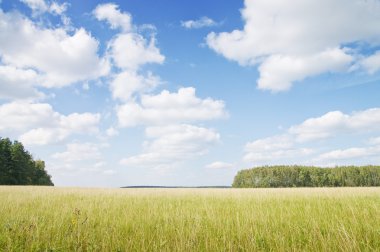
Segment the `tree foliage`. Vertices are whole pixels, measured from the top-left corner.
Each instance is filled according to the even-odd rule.
[[[380,166],[346,166],[331,168],[326,168],[302,166],[266,166],[239,171],[235,177],[232,187],[243,188],[278,187],[341,187],[350,186],[354,187],[359,186],[380,186]]]
[[[7,138],[0,138],[0,185],[53,185],[51,180],[51,176],[46,173],[44,161],[40,160],[33,160],[32,155],[28,151],[24,149],[22,143],[15,141],[13,143]]]

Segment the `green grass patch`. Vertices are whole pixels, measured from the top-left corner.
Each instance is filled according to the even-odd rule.
[[[87,189],[36,187],[0,187],[0,251],[375,251],[380,249],[380,188],[299,188],[277,189]]]

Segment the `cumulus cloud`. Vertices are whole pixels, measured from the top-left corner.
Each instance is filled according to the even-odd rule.
[[[157,95],[143,95],[141,98],[141,105],[136,103],[127,103],[118,107],[117,112],[120,126],[125,127],[129,127],[137,125],[153,125],[158,124],[181,123],[192,122],[222,118],[228,115],[226,114],[224,101],[218,100],[214,100],[210,98],[202,99],[196,97],[194,88],[180,88],[177,93],[171,93],[165,90]]]
[[[110,48],[110,55],[113,59],[117,67],[124,69],[136,71],[143,65],[150,63],[154,63],[163,64],[165,57],[161,55],[160,51],[156,46],[156,40],[152,36],[149,42],[141,35],[136,33],[121,33],[116,36],[111,42],[109,46]]]
[[[142,154],[134,156],[121,160],[120,163],[131,167],[143,167],[162,168],[167,167],[194,157],[203,155],[207,153],[209,147],[215,144],[219,141],[220,137],[218,133],[211,129],[183,124],[178,125],[160,126],[146,128],[145,133],[146,137],[150,140],[144,144],[144,150]]]
[[[106,135],[109,137],[117,136],[119,133],[119,131],[112,127],[108,128],[106,131]]]
[[[245,23],[243,30],[235,30],[231,32],[211,33],[207,36],[207,43],[210,48],[230,60],[236,61],[241,65],[259,65],[260,77],[258,81],[258,88],[276,91],[281,91],[289,89],[295,81],[300,81],[307,77],[329,72],[333,72],[347,70],[356,59],[354,53],[350,54],[350,49],[356,49],[351,47],[346,46],[358,41],[373,45],[378,45],[380,41],[380,32],[378,28],[380,24],[380,3],[374,0],[368,1],[362,0],[349,2],[342,0],[283,1],[269,0],[245,0],[245,6],[242,11],[242,16]]]
[[[373,108],[365,110],[354,112],[351,114],[345,114],[340,111],[329,112],[319,117],[307,119],[302,123],[298,125],[293,126],[289,129],[289,133],[293,134],[297,140],[302,142],[315,140],[327,138],[334,136],[339,133],[346,132],[366,132],[370,131],[379,130],[380,118],[380,108]]]
[[[39,76],[37,72],[31,69],[24,70],[11,66],[0,66],[0,99],[14,100],[18,99],[22,100],[43,98],[45,95],[37,90]]]
[[[340,111],[335,111],[329,112],[319,117],[310,118],[299,124],[291,127],[283,134],[255,140],[246,144],[245,149],[244,161],[257,165],[274,164],[313,164],[317,165],[332,164],[337,164],[349,160],[355,160],[358,162],[365,162],[367,157],[373,157],[380,154],[380,142],[379,138],[370,138],[367,142],[368,146],[337,149],[330,149],[334,140],[341,136],[362,136],[366,137],[367,135],[380,132],[379,126],[380,120],[380,108],[372,108],[366,110],[353,112],[350,114],[345,114]],[[316,140],[324,140],[323,142]]]
[[[11,102],[0,106],[0,116],[3,120],[0,126],[0,132],[21,132],[19,140],[25,144],[30,145],[44,145],[61,141],[74,134],[94,134],[98,132],[98,126],[100,119],[100,114],[84,113],[74,113],[67,115],[63,115],[53,110],[50,104],[43,103]]]
[[[19,139],[23,144],[28,145],[46,145],[48,144],[61,142],[69,136],[71,132],[69,130],[62,128],[35,128],[37,129],[32,129],[21,135],[20,135]]]
[[[181,21],[181,26],[182,26],[188,29],[197,29],[205,27],[209,27],[216,26],[217,24],[215,21],[208,17],[201,17],[201,18],[197,20],[193,20]]]
[[[88,172],[92,172],[100,174],[107,174],[111,175],[111,170],[107,167],[107,163],[104,161],[103,152],[104,149],[109,147],[109,145],[105,143],[85,142],[73,142],[66,144],[64,151],[53,153],[47,161],[47,164],[50,170],[57,173],[65,173],[69,172],[69,174],[86,172],[88,176]],[[116,173],[116,171],[112,170],[112,174]]]
[[[234,167],[234,165],[233,164],[224,162],[217,161],[212,163],[211,163],[207,165],[206,164],[206,168],[211,169],[230,169]]]
[[[246,145],[246,149],[249,151],[271,151],[275,150],[288,149],[292,147],[294,145],[289,136],[285,135],[277,135],[279,136],[275,136],[256,140],[247,144]]]
[[[294,141],[291,136],[286,134],[260,139],[256,140],[252,142],[247,143],[244,149],[245,153],[243,160],[246,162],[253,163],[256,167],[257,165],[276,164],[291,164],[299,162],[300,157],[310,156],[313,152],[313,150],[309,148],[301,147],[295,145]]]
[[[353,159],[362,158],[371,156],[378,155],[380,154],[380,146],[375,146],[377,147],[361,147],[363,148],[356,147],[344,149],[340,149],[327,152],[320,155],[317,159],[318,160],[323,161],[327,160],[332,161],[340,160]]]
[[[342,49],[336,48],[334,49],[330,49],[316,54],[305,56],[273,55],[270,56],[263,61],[259,67],[260,77],[257,83],[258,88],[273,91],[275,92],[289,90],[295,81],[301,81],[307,77],[317,75],[326,72],[337,72],[344,71],[350,64],[353,60],[353,57],[347,54]]]
[[[146,91],[149,91],[161,83],[160,78],[149,72],[142,74],[141,67],[147,64],[162,64],[165,59],[156,45],[156,40],[154,34],[151,34],[149,39],[140,34],[138,29],[133,28],[131,13],[121,12],[116,4],[108,4],[99,4],[92,13],[100,21],[106,21],[112,29],[120,29],[120,32],[114,36],[108,44],[107,54],[119,71],[114,74],[110,83],[110,88],[114,99],[118,99],[124,102],[134,99],[135,96]],[[143,26],[148,28],[148,25]]]
[[[256,152],[258,151],[253,152],[249,149],[245,149],[246,154],[244,155],[243,160],[246,162],[252,163],[255,166],[271,164],[272,165],[287,165],[300,164],[305,163],[304,158],[311,155],[314,151],[309,148],[300,148],[296,149],[292,149],[280,150],[268,152]]]
[[[163,64],[165,57],[158,48],[154,32],[147,37],[141,33],[141,29],[152,28],[148,25],[142,25],[139,30],[132,22],[132,17],[129,13],[121,12],[116,4],[102,4],[97,6],[93,13],[98,20],[107,22],[112,29],[119,29],[119,33],[114,36],[108,44],[107,54],[118,71],[113,76],[110,82],[110,89],[115,100],[119,100],[121,104],[116,106],[119,127],[131,127],[139,125],[146,125],[145,134],[147,140],[144,145],[144,150],[142,154],[123,159],[121,163],[130,166],[166,167],[171,163],[187,159],[194,156],[201,155],[207,150],[207,146],[219,139],[219,135],[212,130],[192,125],[182,124],[186,123],[220,118],[226,116],[223,101],[214,100],[210,98],[202,99],[196,97],[194,88],[180,88],[176,94],[165,90],[156,95],[148,93],[153,91],[162,82],[160,78],[152,73],[143,71],[143,67],[149,64]],[[189,26],[210,25],[210,20],[202,19],[203,24],[193,24]],[[113,135],[113,130],[107,130],[108,136]],[[172,126],[162,126],[168,124]]]
[[[42,127],[31,130],[23,134],[18,139],[25,144],[30,145],[45,145],[62,141],[66,139],[71,135],[76,134],[96,134],[98,131],[98,126],[100,118],[100,115],[98,114],[85,113],[81,114],[74,113],[67,116],[61,116],[55,127]]]
[[[97,6],[93,13],[98,20],[107,22],[112,29],[119,29],[118,33],[109,42],[107,48],[107,55],[111,60],[117,70],[113,75],[109,85],[113,98],[122,103],[116,106],[119,127],[131,127],[139,125],[145,125],[145,136],[148,140],[144,143],[144,150],[142,154],[123,159],[121,163],[130,166],[165,167],[172,163],[202,154],[207,150],[207,146],[219,139],[219,135],[212,130],[192,125],[182,124],[186,123],[220,118],[226,116],[224,109],[224,102],[209,98],[203,99],[196,97],[194,88],[180,88],[176,94],[165,90],[156,95],[150,94],[157,86],[163,82],[160,77],[148,71],[144,71],[143,67],[150,64],[163,64],[165,57],[157,46],[157,42],[155,38],[155,28],[150,25],[135,26],[132,22],[132,16],[128,13],[120,11],[116,4],[102,4]],[[189,25],[193,28],[199,26],[212,25],[213,21],[205,18]],[[148,37],[140,31],[148,29],[151,33]],[[106,133],[110,136],[114,134],[114,130],[110,129]]]
[[[109,23],[111,28],[122,28],[122,31],[115,36],[108,44],[109,51],[109,55],[113,60],[117,67],[124,70],[137,71],[143,65],[150,63],[155,63],[162,64],[165,58],[160,52],[160,51],[156,46],[156,41],[153,33],[148,41],[144,36],[132,30],[132,19],[130,13],[121,13],[116,4],[102,4],[97,6],[93,13],[98,20],[105,20]]]
[[[52,158],[60,160],[65,162],[86,161],[84,160],[91,161],[99,160],[102,158],[101,149],[107,146],[105,145],[98,144],[92,143],[70,143],[66,145],[66,150],[67,151],[54,153],[52,156]],[[101,167],[98,161],[97,166],[97,167]]]
[[[68,7],[68,3],[58,4],[57,2],[53,2],[50,4],[49,11],[52,13],[58,15],[62,15],[65,11],[66,13],[66,11]]]
[[[126,12],[122,13],[119,9],[118,5],[112,3],[108,3],[106,4],[101,4],[97,6],[93,12],[94,16],[100,21],[105,21],[109,24],[112,29],[117,29],[121,28],[124,32],[129,32],[132,28],[132,18],[130,14]]]
[[[9,130],[23,130],[29,128],[37,127],[42,124],[46,126],[53,126],[54,124],[60,117],[59,113],[55,112],[51,106],[51,105],[44,103],[33,103],[35,104],[20,102],[12,102],[0,106],[0,117],[2,121],[0,125],[0,131]]]
[[[109,66],[108,62],[97,55],[99,42],[94,38],[83,28],[79,28],[70,35],[64,28],[45,28],[40,25],[37,25],[32,21],[16,12],[5,13],[0,9],[0,50],[0,55],[3,67],[8,67],[9,72],[8,76],[12,75],[10,70],[28,73],[29,82],[36,83],[40,86],[51,88],[54,87],[63,87],[80,81],[91,80],[106,75],[109,71]],[[11,79],[6,85],[9,86],[13,83]]]
[[[150,72],[146,75],[139,74],[135,72],[131,71],[124,71],[115,75],[113,79],[110,84],[110,88],[112,93],[113,98],[118,99],[125,102],[132,100],[135,95],[139,93],[142,93],[146,91],[151,91],[156,87],[162,82],[159,77],[154,75]]]
[[[362,67],[370,74],[373,74],[379,71],[380,69],[380,51],[377,51],[377,52],[370,56],[363,59],[361,62]]]

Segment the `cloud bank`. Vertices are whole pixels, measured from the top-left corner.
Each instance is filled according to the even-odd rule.
[[[257,82],[258,88],[275,92],[289,90],[293,84],[306,78],[319,75],[323,73],[349,71],[351,66],[359,63],[361,58],[365,58],[362,65],[368,72],[372,73],[379,70],[378,59],[378,54],[358,56],[358,43],[374,47],[380,44],[380,32],[378,28],[380,24],[380,2],[375,0],[346,1],[342,0],[312,0],[308,1],[298,0],[288,0],[279,2],[275,0],[245,0],[245,5],[241,12],[244,23],[243,29],[230,32],[210,33],[206,39],[208,46],[217,53],[244,66],[258,65],[260,76]]]

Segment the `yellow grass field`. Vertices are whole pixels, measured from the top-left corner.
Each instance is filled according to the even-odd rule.
[[[0,190],[0,251],[380,251],[380,188],[301,188],[279,189],[89,189],[42,187],[12,187],[2,186]]]

